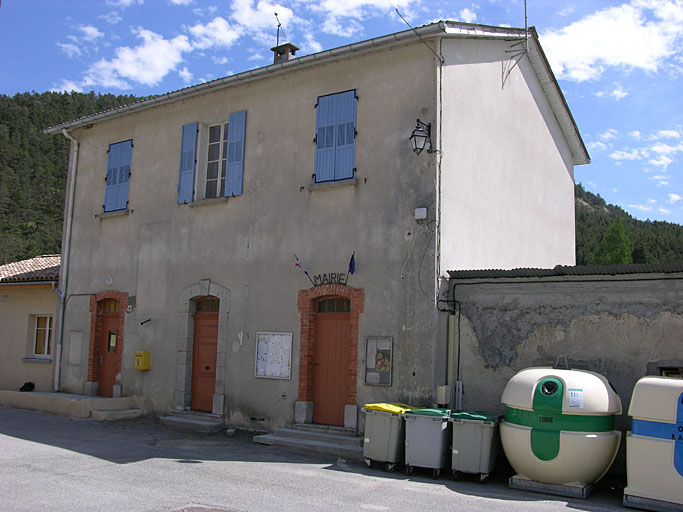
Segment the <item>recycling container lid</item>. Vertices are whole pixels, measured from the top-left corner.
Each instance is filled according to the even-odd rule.
[[[363,405],[365,410],[372,410],[397,414],[402,414],[408,411],[415,409],[415,407],[408,405],[400,403],[372,403]]]
[[[550,367],[535,367],[526,369],[520,371],[509,380],[503,392],[501,402],[508,407],[526,410],[553,410],[564,413],[578,415],[592,415],[621,414],[622,410],[621,400],[605,377],[593,372],[582,370],[563,370]]]
[[[416,409],[407,412],[404,414],[411,415],[427,416],[436,417],[441,417],[448,418],[451,412],[449,409],[427,408],[422,408]]]
[[[629,416],[634,418],[671,423],[679,421],[678,414],[683,415],[683,379],[650,376],[639,379],[635,384],[628,412]]]
[[[452,411],[450,417],[451,419],[466,420],[476,420],[486,422],[492,422],[494,423],[498,421],[498,416],[484,412],[478,411]]]

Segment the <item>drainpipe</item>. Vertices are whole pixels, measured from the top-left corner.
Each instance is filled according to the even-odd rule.
[[[67,207],[67,216],[65,226],[66,230],[64,238],[64,244],[62,248],[62,255],[60,273],[60,290],[57,291],[58,295],[58,312],[57,316],[55,352],[55,360],[53,370],[53,377],[52,390],[57,393],[60,389],[61,361],[63,342],[63,328],[65,312],[67,292],[69,255],[70,251],[71,233],[73,214],[73,207],[75,192],[75,183],[79,150],[79,142],[63,127],[62,134],[71,141],[73,147],[72,160],[72,164],[68,182],[70,186]]]

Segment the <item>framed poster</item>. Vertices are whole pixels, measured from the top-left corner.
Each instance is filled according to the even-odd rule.
[[[255,368],[255,377],[278,379],[291,379],[291,365],[292,333],[272,332],[257,332]]]
[[[365,384],[383,386],[391,386],[393,351],[393,337],[366,337],[366,344]]]

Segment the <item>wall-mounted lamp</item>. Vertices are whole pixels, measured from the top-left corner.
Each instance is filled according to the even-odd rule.
[[[419,119],[417,119],[417,124],[409,139],[413,150],[416,154],[420,154],[426,147],[429,153],[433,152],[431,145],[431,123],[425,124]]]

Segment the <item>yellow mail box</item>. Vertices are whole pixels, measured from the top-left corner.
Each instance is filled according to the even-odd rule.
[[[139,370],[145,371],[150,369],[150,363],[151,355],[150,351],[136,351],[134,358],[134,369]]]

